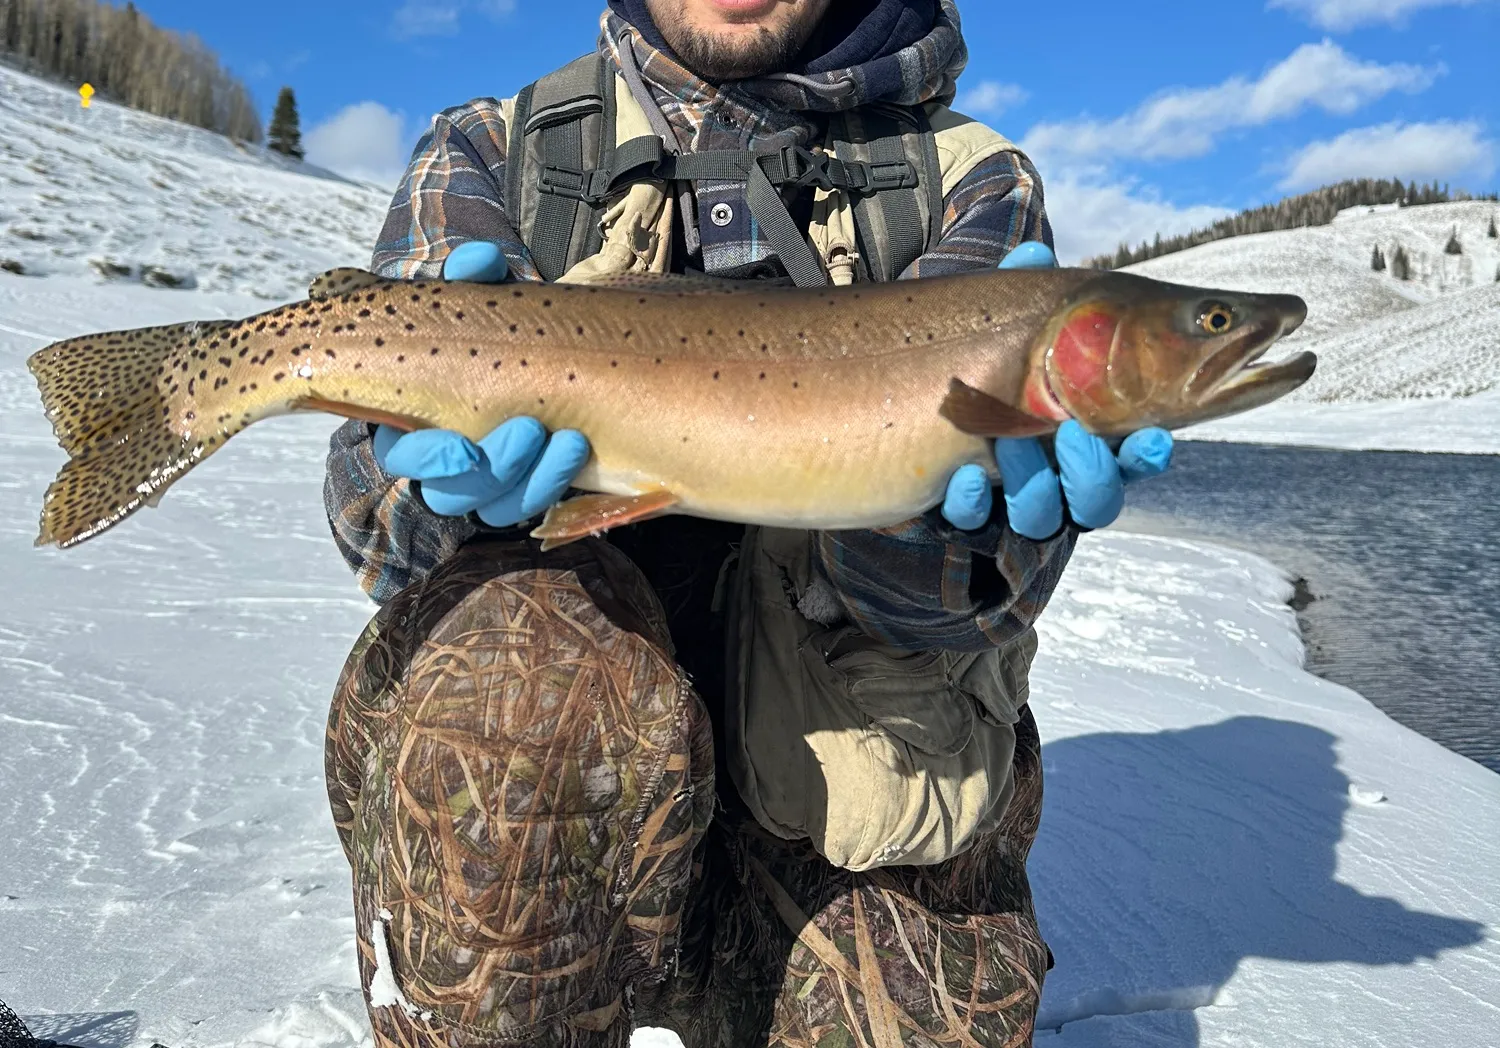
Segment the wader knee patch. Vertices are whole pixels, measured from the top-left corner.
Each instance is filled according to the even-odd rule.
[[[356,908],[362,940],[378,922],[388,942],[391,974],[411,1008],[371,1007],[372,1018],[396,1026],[423,1021],[505,1038],[525,1037],[551,1024],[598,1026],[619,1011],[625,985],[669,968],[697,847],[712,811],[712,751],[706,712],[666,650],[649,635],[661,609],[643,603],[629,564],[587,549],[537,559],[532,548],[517,545],[512,559],[493,548],[467,551],[388,604],[356,650],[340,691],[339,738],[358,738],[336,780],[356,780],[358,801],[350,806],[346,845],[356,869]],[[361,943],[361,966],[368,987],[377,960],[371,944]]]

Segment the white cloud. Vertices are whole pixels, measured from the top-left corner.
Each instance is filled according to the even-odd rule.
[[[1303,46],[1254,81],[1236,76],[1212,87],[1174,90],[1155,96],[1128,114],[1106,122],[1086,119],[1036,125],[1021,144],[1034,157],[1121,158],[1151,160],[1183,159],[1211,153],[1219,135],[1236,128],[1260,125],[1289,117],[1312,106],[1334,114],[1345,114],[1394,91],[1417,92],[1428,88],[1443,70],[1398,63],[1386,65],[1358,60],[1329,40]]]
[[[1346,31],[1362,25],[1380,23],[1399,23],[1410,13],[1427,8],[1443,6],[1468,6],[1484,0],[1269,0],[1268,7],[1285,9],[1300,14],[1317,26],[1332,31]]]
[[[462,16],[466,10],[477,11],[493,20],[499,20],[515,12],[516,0],[404,0],[394,13],[390,29],[397,38],[406,39],[418,37],[455,35],[459,30]]]
[[[1121,243],[1135,245],[1156,235],[1168,236],[1208,225],[1232,212],[1222,208],[1206,205],[1181,207],[1160,199],[1153,191],[1129,183],[1063,175],[1046,184],[1047,211],[1053,226],[1059,259],[1064,264],[1075,264],[1087,258],[1114,251]]]
[[[960,112],[971,115],[997,116],[1005,111],[1023,103],[1029,98],[1029,92],[1018,85],[989,80],[984,80],[961,93],[955,103],[955,108]]]
[[[372,100],[349,105],[326,121],[310,129],[304,136],[304,148],[309,162],[346,176],[394,189],[404,171],[417,136],[408,132],[403,116]]]
[[[1440,121],[1411,124],[1390,123],[1347,131],[1334,139],[1313,142],[1288,159],[1280,188],[1288,190],[1306,189],[1354,177],[1397,178],[1407,181],[1450,180],[1469,175],[1486,178],[1496,170],[1497,144],[1485,138],[1480,124],[1473,122]]]
[[[407,39],[412,37],[453,35],[459,30],[459,4],[438,0],[406,0],[394,14],[392,21],[392,31],[398,38]]]

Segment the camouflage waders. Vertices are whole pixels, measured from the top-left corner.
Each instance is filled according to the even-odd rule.
[[[636,566],[613,545],[593,539],[542,555],[531,544],[495,540],[472,544],[387,604],[355,644],[335,695],[328,731],[327,778],[337,828],[352,867],[362,984],[383,1003],[393,974],[400,999],[369,1007],[380,1048],[491,1045],[622,1047],[633,1023],[671,1026],[691,1048],[970,1046],[1028,1045],[1048,955],[1035,923],[1024,864],[1042,808],[1039,741],[1028,709],[1017,726],[1016,792],[1002,825],[968,852],[941,865],[853,873],[833,867],[809,848],[765,834],[722,784],[716,811],[711,712],[678,666],[661,604]]]

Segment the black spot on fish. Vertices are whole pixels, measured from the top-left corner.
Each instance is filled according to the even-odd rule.
[[[479,352],[476,348],[470,348],[469,354],[472,358],[477,357]]]
[[[717,381],[720,377],[720,372],[715,370],[712,374],[713,380]]]
[[[435,356],[439,355],[440,349],[439,347],[432,347],[430,351],[430,355],[435,357]]]

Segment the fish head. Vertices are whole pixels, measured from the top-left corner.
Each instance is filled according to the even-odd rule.
[[[1147,426],[1177,427],[1233,414],[1272,402],[1309,380],[1316,366],[1315,355],[1307,351],[1275,364],[1260,360],[1275,342],[1296,330],[1306,318],[1307,306],[1298,296],[1209,290],[1159,282],[1131,274],[1110,273],[1081,285],[1052,316],[1037,343],[1027,390],[1028,408],[1055,418],[1072,417],[1100,436],[1121,436]]]

